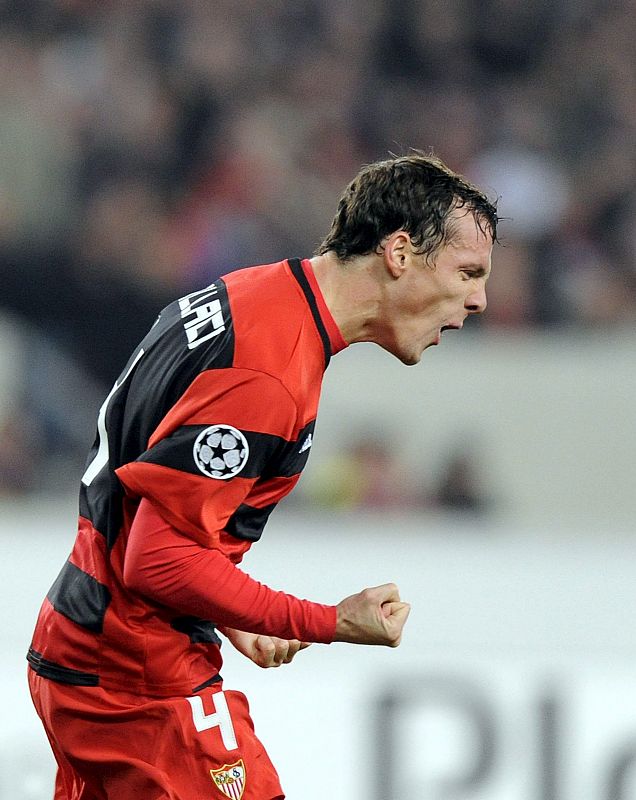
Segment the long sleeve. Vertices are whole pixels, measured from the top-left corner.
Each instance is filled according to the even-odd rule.
[[[126,550],[124,577],[126,585],[153,601],[182,613],[213,620],[217,624],[251,632],[304,641],[330,643],[333,639],[336,623],[336,607],[300,599],[280,591],[274,590],[255,580],[233,564],[222,552],[204,547],[181,534],[165,521],[150,501],[142,499],[131,528]]]

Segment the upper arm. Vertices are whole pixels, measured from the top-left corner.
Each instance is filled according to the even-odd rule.
[[[266,374],[250,370],[225,369],[204,371],[193,383],[162,421],[149,440],[147,449],[136,460],[117,469],[117,475],[130,494],[151,500],[165,519],[177,529],[207,547],[219,545],[219,535],[232,515],[249,494],[257,480],[267,473],[295,431],[297,412],[294,400],[280,381]]]

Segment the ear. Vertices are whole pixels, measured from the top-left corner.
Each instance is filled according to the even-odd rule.
[[[398,230],[390,235],[385,241],[383,253],[385,265],[387,269],[394,278],[399,278],[404,272],[406,268],[411,250],[410,243],[410,236],[406,231]]]

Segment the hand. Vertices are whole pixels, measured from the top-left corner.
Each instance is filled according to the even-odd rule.
[[[257,665],[263,668],[276,667],[290,663],[298,652],[310,646],[310,643],[300,641],[295,639],[291,640],[287,640],[263,635],[257,635],[253,644],[253,652],[250,657]]]
[[[220,628],[221,632],[229,639],[236,649],[260,667],[265,668],[276,667],[290,663],[298,652],[309,647],[309,643],[292,640],[287,640],[269,636],[245,632],[229,628]]]
[[[399,590],[395,584],[390,583],[366,589],[341,601],[337,607],[337,622],[334,640],[359,644],[381,645],[396,647],[400,644],[403,629],[410,611],[410,604],[400,601]]]

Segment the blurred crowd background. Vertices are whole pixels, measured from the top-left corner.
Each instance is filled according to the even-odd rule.
[[[474,337],[486,330],[611,329],[636,326],[636,13],[632,0],[347,0],[0,0],[0,309],[22,367],[0,424],[0,491],[11,495],[76,486],[102,399],[133,349],[165,303],[237,267],[311,254],[327,231],[341,190],[364,163],[415,148],[432,151],[497,197],[503,221],[486,315],[470,327]],[[483,512],[489,497],[475,490],[469,455],[454,452],[426,497],[392,472],[384,442],[360,437],[341,458],[342,480],[317,478],[310,494],[317,503],[352,508],[357,504],[443,506]]]

